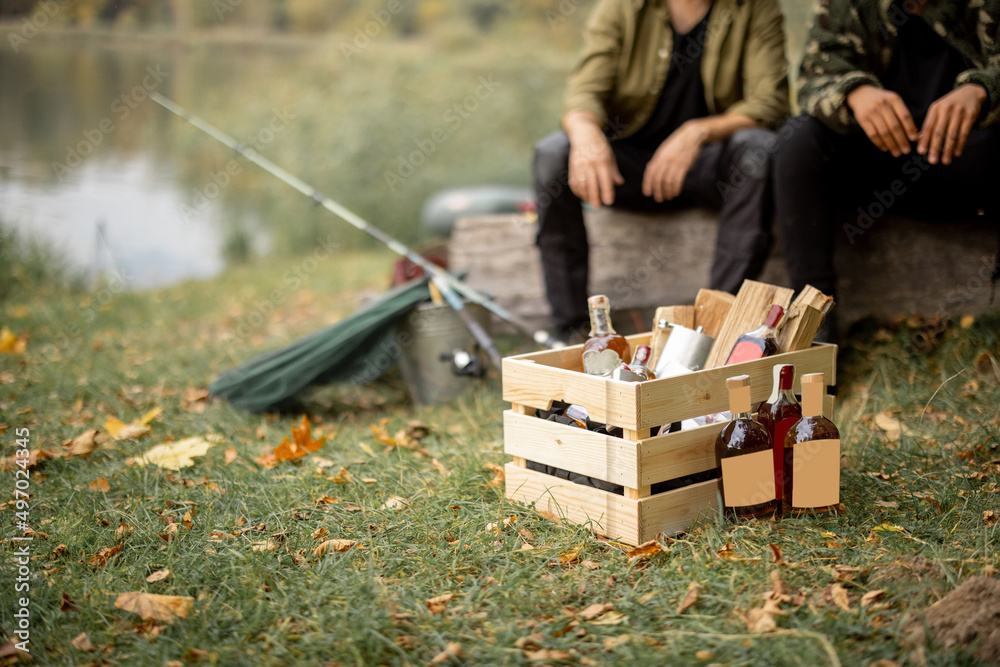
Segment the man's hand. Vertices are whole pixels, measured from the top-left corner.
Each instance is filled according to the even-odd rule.
[[[937,164],[939,159],[945,165],[950,164],[953,157],[961,156],[972,127],[978,117],[987,93],[981,86],[974,84],[965,84],[953,90],[931,104],[926,118],[920,132],[917,150],[920,155],[928,154],[928,161],[932,164]]]
[[[697,158],[703,145],[707,141],[709,133],[697,119],[684,123],[667,138],[657,149],[645,170],[643,178],[642,191],[644,195],[652,197],[658,202],[674,199],[680,195],[686,175]]]
[[[604,205],[610,206],[614,201],[614,186],[623,184],[624,180],[619,171],[611,146],[594,117],[584,112],[573,112],[564,118],[564,125],[570,140],[569,172],[568,176],[570,188],[575,195],[597,209]]]
[[[894,92],[885,90],[871,85],[862,85],[850,91],[846,99],[848,105],[852,110],[861,127],[873,144],[881,150],[890,152],[894,157],[910,153],[910,142],[918,140],[918,132],[912,117],[900,96]]]

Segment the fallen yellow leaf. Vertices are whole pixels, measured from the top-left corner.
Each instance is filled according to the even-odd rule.
[[[570,564],[578,560],[580,554],[584,549],[584,544],[582,543],[576,547],[559,553],[559,563],[564,565]]]
[[[199,437],[190,437],[171,443],[164,443],[154,447],[141,456],[135,459],[135,463],[142,466],[153,464],[165,469],[178,471],[195,463],[193,458],[203,456],[212,445],[206,440]]]
[[[9,328],[3,327],[0,331],[0,352],[7,354],[18,355],[23,354],[26,350],[27,341],[25,337],[21,337],[15,336]]]
[[[409,503],[406,500],[396,496],[391,496],[382,506],[383,509],[397,510],[397,511],[406,509],[410,507]]]
[[[231,464],[238,457],[237,452],[234,446],[229,446],[225,451],[224,455],[225,461],[225,465]]]
[[[833,602],[841,609],[844,611],[849,612],[854,611],[851,609],[847,591],[841,584],[837,583],[832,586],[830,590]]]
[[[120,609],[137,614],[146,621],[150,619],[167,622],[171,622],[176,618],[187,618],[194,601],[193,597],[159,595],[139,592],[120,593],[113,605]]]
[[[91,429],[72,439],[62,443],[62,446],[67,449],[67,456],[75,456],[86,457],[96,449],[100,443],[100,431],[96,429]]]
[[[301,427],[291,427],[292,441],[285,437],[282,441],[274,450],[274,456],[277,462],[296,460],[320,449],[328,439],[324,436],[314,441],[311,436],[311,424],[307,415],[303,415]]]
[[[679,615],[696,603],[703,589],[702,585],[695,581],[694,581],[689,584],[685,596],[678,605],[676,612]]]
[[[110,486],[106,478],[102,478],[90,482],[88,486],[90,490],[95,491],[107,493],[110,489]]]
[[[628,621],[628,616],[614,610],[609,610],[602,615],[597,619],[591,622],[591,625],[603,626],[616,625],[624,623]]]
[[[911,431],[906,427],[897,419],[887,412],[882,412],[875,416],[874,421],[876,426],[885,432],[886,438],[891,442],[899,441],[902,435],[910,435]]]
[[[460,643],[452,642],[446,643],[446,649],[438,654],[431,660],[431,664],[441,664],[450,660],[459,660],[462,655],[462,647]]]
[[[877,589],[866,592],[861,598],[860,602],[862,607],[867,607],[883,597],[887,591],[884,589]]]
[[[72,645],[81,651],[90,652],[94,650],[94,647],[89,638],[86,632],[82,632],[71,641]]]
[[[629,550],[626,554],[629,560],[641,558],[650,558],[662,552],[662,549],[659,543],[655,540],[651,540]]]
[[[494,472],[495,476],[488,482],[491,487],[500,487],[505,482],[505,472],[503,467],[494,463],[488,463],[484,465],[484,467]]]
[[[766,599],[762,607],[751,609],[746,615],[744,619],[748,630],[753,633],[764,633],[771,632],[777,629],[777,625],[774,617],[788,614],[780,608],[780,601],[776,599]]]
[[[322,556],[332,549],[334,552],[345,552],[349,550],[357,544],[357,542],[353,540],[341,539],[333,539],[322,542],[313,549],[313,555]]]
[[[432,614],[437,614],[443,612],[448,604],[456,595],[452,593],[448,592],[441,595],[428,599],[425,601],[428,608]]]
[[[146,577],[146,581],[150,583],[154,583],[166,579],[170,574],[170,569],[163,569],[156,572],[152,573]]]

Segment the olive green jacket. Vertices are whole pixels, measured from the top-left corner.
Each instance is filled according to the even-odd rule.
[[[673,37],[666,0],[601,0],[591,16],[586,30],[584,49],[570,78],[564,105],[564,111],[589,110],[616,136],[624,137],[640,129],[650,117],[665,83],[673,50]],[[733,113],[745,114],[766,126],[774,126],[788,114],[789,107],[782,13],[775,0],[715,0],[709,19],[700,67],[710,114]]]
[[[814,22],[810,29],[801,70],[799,101],[803,110],[838,132],[847,133],[859,127],[846,102],[846,95],[856,87],[867,84],[881,87],[880,78],[887,72],[898,35],[897,25],[909,16],[892,7],[892,0],[820,0]],[[954,88],[969,83],[981,85],[989,95],[979,122],[981,128],[1000,121],[1000,40],[998,36],[998,19],[1000,15],[1000,0],[939,1],[926,5],[922,18],[972,63],[972,68],[961,73],[954,82]]]

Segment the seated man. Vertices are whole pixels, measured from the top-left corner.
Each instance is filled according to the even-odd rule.
[[[850,211],[841,228],[851,243],[864,233],[877,233],[877,217],[888,211],[924,218],[963,219],[981,210],[997,215],[1000,147],[1000,45],[997,28],[1000,6],[997,0],[972,3],[942,0],[868,1],[822,0],[806,45],[799,101],[807,115],[792,119],[782,129],[783,142],[775,160],[776,216],[780,225],[792,287],[798,290],[808,283],[828,294],[836,294],[833,252],[838,231],[834,217],[838,208]]]
[[[770,154],[775,148],[774,134],[764,129],[786,117],[788,105],[782,14],[775,0],[601,0],[588,23],[585,47],[568,84],[561,132],[556,132],[537,143],[534,166],[539,222],[538,238],[548,298],[558,336],[567,337],[587,322],[588,243],[582,213],[581,199],[595,208],[612,205],[654,213],[698,204],[722,210],[710,287],[735,292],[745,278],[755,277],[762,268],[770,243]]]

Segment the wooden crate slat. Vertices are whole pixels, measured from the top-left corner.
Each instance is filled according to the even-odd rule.
[[[670,480],[683,476],[706,471],[716,467],[714,444],[719,432],[725,427],[725,422],[645,439],[638,443],[640,467],[639,485],[647,485]]]
[[[511,456],[520,457],[628,487],[635,488],[642,486],[639,480],[639,459],[637,443],[554,422],[548,422],[532,416],[517,415],[512,411],[504,411],[504,438],[505,452]]]
[[[637,504],[647,500],[634,500],[523,468],[508,463],[505,467],[507,498],[530,504],[534,503],[537,510],[547,512],[579,524],[590,524],[593,530],[610,538],[622,540],[632,544],[639,544],[639,513]]]
[[[755,403],[765,400],[771,394],[773,378],[772,368],[775,364],[790,363],[796,365],[796,387],[800,385],[800,376],[805,373],[824,372],[828,386],[836,383],[836,345],[816,345],[810,349],[792,353],[787,353],[676,377],[638,383],[639,401],[642,407],[637,431],[677,421],[728,410],[728,396],[725,384],[726,378],[736,375],[749,374],[752,382],[751,400]]]
[[[655,538],[660,532],[669,535],[686,530],[698,519],[709,515],[718,507],[717,480],[711,480],[639,500],[639,532],[636,545]]]
[[[593,420],[635,430],[638,417],[638,388],[640,383],[628,383],[537,364],[528,360],[508,358],[502,361],[503,389],[503,400],[547,410],[555,399],[585,406]]]

